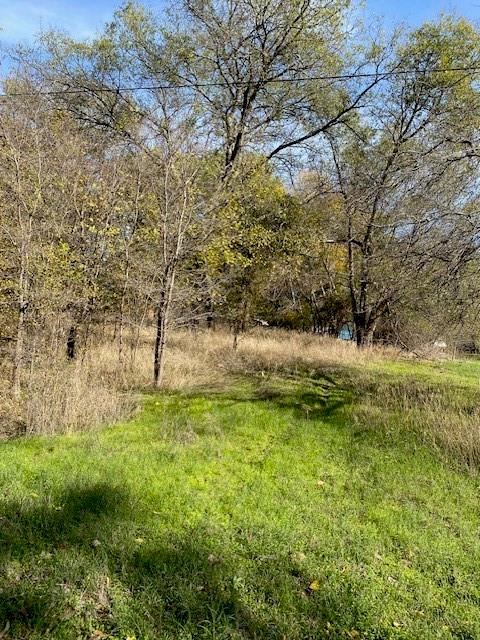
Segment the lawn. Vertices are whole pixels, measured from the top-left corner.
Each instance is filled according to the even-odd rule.
[[[330,638],[480,639],[480,483],[477,472],[445,459],[414,433],[409,436],[400,428],[385,429],[358,419],[354,409],[359,401],[341,375],[316,373],[236,379],[219,389],[147,396],[143,409],[130,422],[78,435],[17,440],[1,444],[0,570],[0,638],[21,639],[245,639],[300,640]],[[471,392],[480,364],[415,365],[405,364],[377,365],[377,374],[392,380],[422,379]]]

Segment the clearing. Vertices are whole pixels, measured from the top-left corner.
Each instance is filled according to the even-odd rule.
[[[480,365],[472,363],[419,364],[396,362],[372,365],[368,374],[381,393],[356,390],[342,370],[261,374],[229,379],[223,386],[191,392],[148,395],[143,408],[130,422],[77,435],[20,439],[1,443],[0,564],[0,638],[18,639],[55,638],[176,639],[288,639],[355,638],[480,639],[480,485],[475,466],[450,455],[415,429],[404,427],[383,397],[385,389],[414,389],[414,396],[455,393],[456,403],[469,416],[476,406]]]

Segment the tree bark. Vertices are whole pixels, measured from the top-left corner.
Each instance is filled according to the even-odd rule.
[[[165,353],[167,341],[168,319],[170,309],[175,276],[175,267],[168,265],[165,272],[164,285],[160,293],[159,302],[157,309],[156,328],[156,335],[154,353],[154,386],[158,388],[162,385],[163,380]]]
[[[75,325],[72,325],[69,330],[67,338],[67,357],[71,360],[75,359],[76,355],[76,344],[77,330]]]
[[[359,313],[358,311],[354,313],[354,323],[355,341],[357,347],[361,347],[365,344],[366,330],[366,313],[361,311]]]
[[[14,398],[18,400],[21,394],[22,364],[24,352],[25,334],[25,326],[28,303],[28,291],[29,287],[28,280],[28,271],[27,267],[28,261],[28,250],[25,242],[22,242],[20,261],[20,269],[18,283],[19,288],[18,301],[18,311],[16,337],[13,362],[12,381],[12,393]]]
[[[12,380],[12,390],[13,396],[17,401],[20,397],[21,393],[22,363],[24,350],[25,334],[25,324],[27,304],[21,299],[19,306],[17,324],[17,331],[14,354]]]

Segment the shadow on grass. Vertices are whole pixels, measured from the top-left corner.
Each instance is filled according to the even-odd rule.
[[[80,488],[67,489],[53,501],[33,493],[27,502],[9,501],[0,506],[0,580],[2,585],[0,599],[0,629],[8,625],[18,634],[12,637],[28,638],[33,631],[46,633],[45,637],[56,637],[51,630],[65,622],[65,615],[68,610],[68,587],[61,582],[53,582],[50,568],[61,555],[71,555],[73,562],[88,560],[87,564],[95,564],[95,555],[99,554],[96,540],[101,529],[108,523],[113,526],[116,520],[126,513],[126,495],[121,489],[102,483]]]
[[[284,371],[274,375],[237,376],[235,384],[226,390],[222,388],[216,389],[208,388],[187,393],[183,392],[177,395],[178,402],[186,407],[192,399],[214,399],[224,406],[246,403],[268,404],[284,410],[293,412],[296,419],[308,419],[335,420],[337,414],[345,407],[353,402],[355,395],[355,389],[351,382],[351,378],[345,370],[339,371],[337,377],[320,369],[308,373]]]
[[[357,623],[367,615],[349,595],[348,588],[342,595],[308,589],[313,576],[304,575],[288,556],[283,557],[271,550],[271,555],[256,555],[246,543],[244,532],[237,532],[235,545],[224,542],[207,528],[197,527],[161,543],[135,548],[118,544],[127,515],[127,495],[107,483],[65,492],[61,510],[46,504],[26,508],[24,504],[11,502],[2,510],[0,554],[0,629],[8,629],[1,637],[15,639],[123,638],[133,633],[135,638],[194,638],[280,640],[286,637],[308,639],[321,638],[328,622],[332,631],[339,620],[344,623],[347,610],[350,624]],[[108,585],[114,584],[128,598],[128,622],[120,618],[109,596],[104,594],[103,601],[96,602],[95,579],[100,574],[108,576]],[[246,576],[239,567],[239,560],[250,569]],[[97,549],[92,543],[97,535],[103,540]]]
[[[261,372],[248,376],[238,376],[228,389],[208,389],[172,394],[174,410],[187,417],[186,424],[190,430],[202,434],[208,429],[208,409],[205,410],[206,426],[201,420],[201,408],[189,418],[189,406],[192,401],[212,400],[218,408],[255,404],[265,411],[278,409],[295,418],[289,433],[295,433],[302,429],[302,421],[312,421],[310,433],[316,433],[315,424],[318,423],[318,438],[324,438],[325,432],[321,425],[328,425],[342,435],[337,453],[343,455],[348,463],[357,468],[375,458],[380,450],[390,450],[397,454],[422,455],[428,451],[439,461],[465,468],[463,459],[444,451],[433,439],[429,440],[424,434],[422,416],[431,418],[432,412],[440,410],[442,415],[447,413],[474,414],[480,398],[479,392],[464,393],[463,387],[414,377],[400,376],[388,371],[360,371],[353,367],[328,365],[314,369],[279,370],[274,373]],[[227,415],[228,431],[235,430],[237,424],[241,429],[242,421]]]
[[[129,510],[129,497],[123,490],[108,483],[67,489],[53,499],[35,495],[25,502],[8,501],[0,513],[0,630],[10,623],[9,637],[16,640],[34,638],[94,638],[93,629],[100,629],[112,639],[135,634],[135,638],[243,640],[308,640],[337,637],[346,639],[345,630],[353,629],[372,638],[390,637],[378,627],[379,612],[362,597],[363,585],[344,576],[338,579],[325,575],[318,589],[312,590],[308,587],[315,578],[277,550],[274,541],[261,546],[261,554],[246,542],[244,532],[229,532],[234,537],[223,542],[210,531],[197,528],[169,540],[144,545],[137,548],[119,543],[124,527],[135,524]],[[280,408],[303,420],[320,420],[346,427],[342,411],[354,401],[357,390],[349,381],[348,374],[333,376],[320,372],[296,373],[239,381],[238,386],[230,390],[178,396],[180,407],[196,397],[209,397],[226,406],[249,402]],[[99,574],[107,575],[123,595],[125,615],[106,597],[97,602],[94,581]],[[356,465],[361,464],[360,448],[366,452],[367,438],[384,439],[371,429],[368,435],[361,433],[357,447],[348,447]],[[98,537],[103,543],[97,548],[92,544]]]
[[[20,554],[26,550],[33,551],[38,548],[44,548],[46,543],[52,547],[74,545],[90,545],[99,519],[111,519],[125,513],[126,496],[119,488],[115,488],[105,483],[102,483],[80,489],[70,489],[52,501],[45,502],[41,495],[31,494],[32,501],[39,500],[40,504],[26,509],[24,503],[13,501],[6,504],[0,511],[0,558],[5,556],[6,550],[13,555]]]
[[[279,559],[274,553],[267,559],[254,558],[254,569],[247,582],[237,572],[235,557],[207,542],[209,534],[195,531],[168,544],[135,549],[118,545],[122,528],[133,524],[128,511],[128,497],[120,488],[104,483],[66,490],[55,496],[32,496],[24,502],[8,501],[0,510],[0,631],[8,622],[10,638],[91,638],[94,628],[101,629],[113,638],[124,636],[115,612],[106,607],[97,610],[94,602],[78,607],[78,590],[88,593],[99,573],[108,574],[135,602],[131,608],[138,612],[134,630],[136,637],[166,638],[171,637],[231,639],[249,638],[263,640],[289,637],[320,638],[318,630],[332,619],[332,596],[308,592],[309,578],[296,570],[288,558]],[[246,402],[272,404],[302,419],[314,419],[334,416],[347,400],[346,393],[327,377],[306,378],[292,374],[286,378],[277,378],[208,395],[225,405]],[[340,601],[337,609],[355,611],[355,602]],[[179,397],[180,402],[188,404],[195,395]],[[292,628],[303,629],[301,635],[291,636]],[[95,547],[96,538],[101,539],[101,546]],[[93,591],[87,599],[96,598]],[[196,394],[203,399],[208,394]]]
[[[386,444],[385,435],[389,441],[406,444],[405,435],[413,440],[424,439],[421,430],[415,429],[412,420],[402,420],[402,415],[412,418],[413,412],[435,412],[465,415],[474,415],[477,410],[480,397],[478,389],[448,380],[431,379],[422,374],[416,377],[414,368],[409,376],[386,370],[367,369],[363,371],[356,367],[326,363],[315,368],[297,367],[293,370],[281,369],[275,372],[255,372],[248,375],[237,376],[236,383],[229,388],[196,390],[195,392],[179,394],[178,401],[186,407],[192,398],[212,398],[225,406],[243,403],[269,404],[283,410],[293,412],[296,418],[318,420],[329,423],[339,428],[347,428],[355,439],[363,439],[370,444],[378,441],[382,446]]]
[[[363,609],[347,585],[335,593],[325,586],[315,592],[309,589],[313,577],[302,572],[289,556],[281,556],[276,553],[249,558],[254,564],[253,572],[245,575],[239,565],[238,558],[227,548],[219,548],[218,541],[211,540],[211,532],[198,530],[181,539],[175,540],[167,547],[140,550],[130,558],[129,578],[134,582],[129,586],[137,595],[137,603],[142,602],[147,594],[145,614],[152,623],[152,632],[168,632],[157,637],[180,638],[180,629],[185,633],[181,637],[195,638],[275,640],[294,639],[311,640],[330,637],[336,629],[375,624],[368,611]],[[151,593],[159,600],[157,606],[152,606]],[[250,555],[246,549],[242,552]]]

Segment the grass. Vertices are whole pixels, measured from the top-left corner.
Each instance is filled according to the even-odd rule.
[[[466,408],[476,399],[480,364],[417,364],[373,360],[362,364],[363,378],[358,380],[359,369],[322,367],[250,373],[207,388],[149,395],[142,410],[131,422],[81,434],[15,440],[1,444],[0,563],[0,637],[14,639],[175,639],[256,640],[359,639],[480,639],[480,481],[474,467],[440,449],[423,428],[415,429],[415,419],[426,415],[422,399],[434,390],[446,404],[449,397]],[[397,402],[412,385],[407,421],[399,418]]]
[[[62,343],[54,351],[49,343],[32,354],[29,366],[24,368],[22,383],[24,392],[21,402],[12,402],[9,387],[11,376],[5,361],[0,360],[0,438],[17,434],[36,435],[50,435],[75,432],[118,421],[131,414],[135,392],[151,387],[152,375],[154,333],[152,327],[141,330],[139,342],[134,335],[127,344],[121,361],[117,345],[108,331],[93,338],[87,351],[74,361],[67,361]],[[239,351],[232,351],[232,335],[227,331],[193,331],[183,330],[172,333],[167,354],[167,363],[163,385],[167,389],[176,391],[209,385],[219,385],[230,373],[281,370],[309,365],[318,368],[320,362],[330,366],[338,362],[360,364],[383,362],[386,356],[394,357],[398,354],[392,350],[369,348],[362,354],[355,353],[353,345],[312,334],[281,331],[253,331],[241,338]]]

